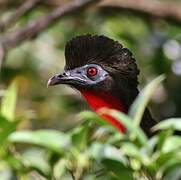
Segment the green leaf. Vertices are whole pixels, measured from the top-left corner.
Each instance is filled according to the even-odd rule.
[[[10,153],[6,150],[8,149],[5,149],[6,153],[7,154],[3,156],[3,160],[13,169],[14,169],[18,170],[23,168],[23,165],[19,157],[18,155],[18,157],[12,153]]]
[[[9,121],[13,121],[14,120],[15,112],[16,103],[17,95],[17,88],[15,83],[13,82],[7,90],[4,97],[3,97],[1,105],[1,112],[2,116],[3,116],[9,120]]]
[[[172,129],[176,131],[181,131],[181,118],[169,118],[171,119],[167,119],[162,121],[155,125],[152,129],[155,131],[159,130]]]
[[[126,134],[122,134],[117,132],[115,133],[110,135],[110,137],[108,137],[107,143],[110,144],[115,144],[120,142],[121,144],[123,140],[124,142],[125,138],[126,140],[127,138]]]
[[[161,169],[162,172],[160,173],[165,174],[165,177],[176,168],[179,167],[181,168],[181,158],[179,155],[178,158],[173,158],[166,162]]]
[[[163,179],[164,180],[180,180],[181,178],[181,166],[178,166],[176,167],[172,170],[167,172]]]
[[[102,162],[102,164],[108,169],[106,170],[111,172],[110,176],[111,174],[112,176],[112,178],[119,180],[121,176],[121,179],[128,180],[134,180],[133,176],[133,172],[131,168],[124,166],[124,164],[119,162],[115,160],[109,159],[104,159]]]
[[[166,139],[164,144],[162,148],[162,151],[165,153],[176,150],[180,150],[181,152],[181,136],[172,136],[170,137],[169,137]]]
[[[46,151],[41,149],[35,148],[37,149],[33,148],[29,148],[29,149],[22,153],[24,154],[20,155],[20,158],[26,168],[29,168],[34,169],[38,171],[42,174],[46,176],[49,176],[51,172],[51,169],[49,164],[48,163],[48,157]]]
[[[134,123],[138,126],[139,126],[144,113],[146,107],[152,95],[158,86],[165,78],[165,77],[166,76],[162,75],[158,77],[148,84],[140,93],[136,99],[133,103],[130,109],[129,110],[128,114],[134,119]]]
[[[153,153],[158,142],[158,136],[156,135],[154,136],[152,136],[152,137],[148,139],[148,143],[147,143],[149,147],[149,152],[147,153],[152,154]],[[144,147],[143,148],[144,150]]]
[[[19,123],[19,121],[16,121],[12,122],[8,121],[5,117],[1,116],[0,117],[0,143],[1,145],[4,141],[5,143],[5,141],[11,133],[15,131],[17,126]]]
[[[140,169],[143,164],[146,165],[150,162],[149,152],[147,147],[138,148],[134,143],[126,142],[122,142],[121,145],[121,150],[124,154],[130,158],[129,161],[130,159],[131,164],[133,169],[137,170]]]
[[[101,125],[110,125],[110,124],[95,113],[90,111],[84,111],[80,113],[79,112],[79,117],[80,119],[84,119],[90,121],[94,121],[92,122],[99,123]]]
[[[168,138],[172,135],[172,130],[168,129],[164,130],[166,131],[161,131],[161,132],[157,134],[157,139],[158,137],[157,142],[157,151],[161,151],[163,147],[165,142],[167,139]]]
[[[165,165],[169,162],[174,159],[180,159],[179,155],[180,154],[172,151],[165,153],[161,152],[157,152],[157,150],[152,156],[152,166],[154,166],[156,171],[158,171],[160,169],[165,168]]]
[[[141,154],[139,148],[135,145],[133,143],[127,142],[122,142],[121,145],[121,149],[124,154],[129,156],[130,157],[135,157],[140,158]]]
[[[121,163],[124,163],[122,164],[127,165],[127,160],[123,155],[120,150],[113,146],[108,145],[104,145],[100,143],[95,142],[95,144],[94,142],[90,148],[89,147],[89,151],[90,157],[91,157],[96,160],[99,161],[101,161],[105,159],[110,159],[118,161]]]
[[[21,131],[15,132],[10,135],[8,139],[10,142],[17,143],[24,143],[36,145],[44,147],[56,152],[60,153],[68,148],[71,142],[70,136],[58,131],[54,130],[38,130],[36,131]]]
[[[63,175],[65,175],[67,167],[66,168],[67,162],[65,159],[60,159],[55,165],[53,169],[53,172],[55,179],[61,179]]]
[[[132,170],[131,169],[128,165],[128,161],[125,156],[124,157],[120,150],[113,146],[100,144],[101,143],[94,143],[89,150],[90,156],[91,157],[97,161],[102,163],[103,166],[106,167],[106,174],[108,173],[112,180],[113,179],[120,179],[120,177],[124,179],[133,180],[132,174]]]
[[[75,128],[72,134],[72,142],[75,147],[81,151],[85,149],[87,145],[88,139],[88,131],[89,131],[87,123],[86,125],[85,123],[83,127],[83,125],[77,128]]]
[[[129,133],[134,135],[136,138],[137,136],[137,138],[142,145],[146,145],[147,143],[147,138],[146,136],[140,127],[135,126],[135,124],[131,122],[134,121],[130,119],[130,117],[121,112],[114,110],[104,109],[104,112],[108,114],[109,114],[115,118],[123,124],[124,124]]]

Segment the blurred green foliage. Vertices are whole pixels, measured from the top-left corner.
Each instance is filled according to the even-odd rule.
[[[64,58],[64,48],[66,41],[77,35],[90,33],[95,34],[103,34],[117,40],[132,51],[136,59],[141,71],[139,78],[140,78],[141,86],[156,76],[163,73],[167,75],[167,79],[164,84],[154,95],[151,101],[153,112],[158,120],[174,116],[178,117],[181,116],[181,97],[180,90],[181,92],[180,44],[181,40],[180,33],[180,25],[162,20],[158,19],[153,19],[142,16],[142,17],[129,13],[121,13],[118,11],[96,11],[91,9],[89,10],[77,13],[72,16],[65,17],[42,33],[36,39],[27,42],[10,51],[7,55],[5,65],[1,71],[1,84],[2,88],[10,83],[14,79],[16,79],[20,88],[20,98],[18,106],[18,111],[23,112],[28,109],[34,111],[36,116],[32,117],[33,128],[46,127],[56,127],[59,129],[68,129],[72,124],[72,117],[86,106],[82,99],[77,96],[74,90],[64,86],[47,89],[46,84],[48,78],[62,70],[65,63]],[[20,27],[28,21],[32,19],[40,16],[46,13],[48,9],[42,8],[38,8],[19,19],[16,27]],[[59,117],[62,117],[60,123]]]
[[[180,176],[181,157],[180,146],[180,138],[172,133],[175,129],[180,131],[180,120],[175,118],[181,116],[181,47],[180,24],[173,22],[137,14],[127,11],[122,11],[111,9],[97,10],[91,8],[85,11],[81,11],[65,17],[51,26],[34,39],[14,48],[7,53],[6,61],[0,73],[0,98],[1,102],[0,129],[0,175],[5,179],[9,179],[13,176],[19,179],[64,179],[70,179],[73,173],[77,177],[82,176],[86,179],[119,179],[120,176],[130,180],[133,176],[138,179],[141,177],[149,179],[153,177],[157,179],[175,180]],[[113,111],[109,112],[127,123],[128,135],[120,135],[111,127],[106,124],[92,112],[82,112],[80,116],[76,116],[78,112],[89,108],[83,100],[75,90],[65,86],[49,88],[46,87],[47,80],[54,74],[63,70],[64,64],[64,47],[66,42],[74,36],[88,33],[105,35],[117,40],[132,51],[140,68],[140,89],[152,79],[163,73],[167,76],[165,82],[152,91],[141,94],[142,100],[134,103],[129,116]],[[142,131],[137,126],[146,103],[150,97],[150,92],[152,96],[150,104],[155,116],[158,120],[174,117],[174,122],[169,120],[156,126],[155,130],[162,129],[157,135],[148,140]],[[53,7],[44,6],[38,6],[31,11],[22,16],[14,26],[8,31],[14,31],[28,22],[49,12]],[[13,1],[9,9],[2,8],[0,14],[4,18],[19,5],[19,1]],[[134,107],[140,102],[139,113]],[[132,118],[136,119],[135,124],[129,123]],[[96,128],[98,123],[102,127]]]
[[[83,112],[79,114],[80,124],[65,133],[60,131],[47,129],[35,130],[18,130],[18,126],[24,119],[15,117],[16,91],[16,87],[14,83],[4,92],[1,106],[0,123],[0,141],[1,145],[0,150],[0,178],[5,180],[14,177],[21,179],[56,179],[54,180],[65,179],[105,179],[114,180],[123,179],[134,180],[132,179],[178,180],[181,176],[181,136],[174,135],[174,131],[181,131],[181,118],[169,119],[159,123],[152,129],[159,132],[154,135],[149,140],[140,128],[139,124],[145,108],[151,96],[162,80],[164,76],[160,76],[146,86],[130,108],[130,113],[127,115],[115,110],[107,109],[102,109],[103,113],[108,113],[126,125],[127,133],[122,135],[114,128],[92,112]],[[102,126],[98,128],[99,123]],[[8,109],[11,111],[6,111]]]

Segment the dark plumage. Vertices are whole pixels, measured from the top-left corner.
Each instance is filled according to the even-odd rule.
[[[92,35],[82,35],[74,38],[67,43],[65,49],[65,55],[66,61],[65,72],[63,75],[55,76],[50,80],[51,85],[60,84],[60,83],[72,85],[80,90],[85,89],[91,92],[97,93],[101,92],[105,92],[122,102],[126,110],[127,111],[134,100],[137,96],[139,92],[137,88],[138,82],[138,77],[139,71],[136,64],[135,60],[131,53],[128,49],[123,47],[120,43],[109,38],[104,36]],[[152,119],[152,118],[148,109],[146,109],[141,124],[141,126],[149,137],[151,135],[150,128],[157,123]],[[87,69],[92,65],[96,68],[98,68],[100,73],[93,79],[90,79],[86,74]],[[103,80],[100,79],[103,78]]]
[[[137,86],[138,82],[137,77],[139,73],[137,66],[131,52],[127,48],[123,48],[123,47],[120,43],[109,38],[104,36],[82,35],[84,36],[79,36],[73,39],[66,44],[65,51],[66,64],[65,69],[73,69],[77,67],[84,66],[82,65],[93,63],[98,64],[103,67],[106,71],[110,73],[115,80],[116,83],[113,89],[119,92],[113,92],[120,95],[122,94],[125,99],[125,103],[128,107],[138,93]],[[134,97],[127,97],[129,95]]]
[[[130,76],[134,77],[138,75],[139,74],[139,70],[138,70],[134,59],[131,52],[126,48],[123,48],[123,47],[120,43],[109,38],[104,36],[99,36],[86,35],[82,36],[79,36],[73,39],[66,44],[65,51],[66,65],[66,69],[73,69],[73,68],[82,66],[86,64],[95,63],[97,63],[107,67],[107,69],[110,68],[110,71],[119,71],[121,74]]]
[[[138,94],[139,92],[137,88],[138,82],[137,77],[139,73],[135,60],[131,53],[128,49],[123,47],[120,43],[109,38],[104,36],[82,35],[84,36],[79,36],[73,39],[66,44],[65,51],[66,65],[66,69],[73,69],[77,67],[84,66],[82,65],[93,63],[98,64],[111,74],[115,81],[114,87],[112,89],[112,94],[115,94],[119,98],[123,100],[127,108],[127,110]],[[146,109],[141,123],[141,127],[148,133],[146,134],[151,135],[150,128],[157,123],[152,119],[152,118],[148,109]]]

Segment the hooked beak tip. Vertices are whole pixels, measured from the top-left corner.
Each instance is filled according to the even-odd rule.
[[[47,83],[47,87],[52,86],[59,84],[59,80],[57,76],[54,76],[50,78]]]
[[[51,79],[49,79],[47,83],[47,89],[50,85],[51,87]]]

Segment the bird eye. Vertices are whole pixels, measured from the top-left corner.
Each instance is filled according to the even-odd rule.
[[[89,67],[87,70],[87,75],[88,77],[92,77],[97,75],[98,71],[96,67]]]

